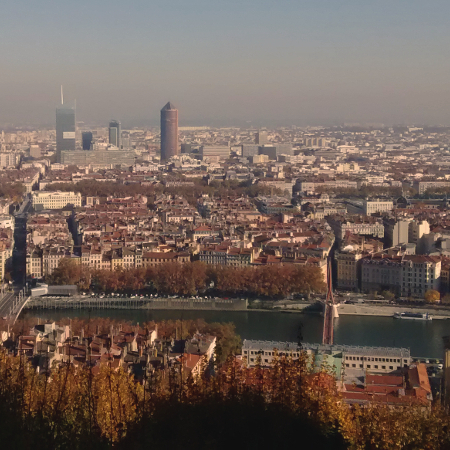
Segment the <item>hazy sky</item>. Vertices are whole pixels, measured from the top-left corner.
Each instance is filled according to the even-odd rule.
[[[101,123],[115,117],[125,124],[158,124],[160,107],[170,100],[179,108],[180,125],[241,124],[248,121],[256,125],[297,125],[346,122],[365,122],[450,124],[450,2],[446,0],[106,0],[3,0],[0,17],[0,123],[53,123],[61,82],[68,100],[76,98],[78,120]]]

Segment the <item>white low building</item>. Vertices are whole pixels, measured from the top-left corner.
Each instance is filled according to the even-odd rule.
[[[33,192],[32,197],[32,205],[35,210],[44,209],[60,209],[64,208],[69,205],[72,205],[76,207],[81,207],[81,193],[57,191],[54,192]]]
[[[15,224],[15,220],[14,216],[10,215],[0,215],[0,228],[11,228],[13,231],[14,229]]]
[[[393,207],[393,201],[391,200],[384,200],[376,199],[370,200],[366,199],[363,204],[364,212],[367,215],[376,214],[374,213],[392,211]]]
[[[398,371],[405,367],[409,367],[412,361],[409,349],[403,348],[375,347],[361,346],[315,344],[303,343],[300,345],[294,342],[284,342],[253,340],[243,340],[242,357],[246,364],[250,367],[255,367],[258,363],[263,367],[269,367],[276,355],[289,357],[295,360],[299,358],[302,352],[306,352],[309,355],[313,355],[316,361],[322,361],[324,356],[331,355],[336,363],[340,363],[340,369],[335,373],[339,377],[346,372],[359,372],[367,370],[375,374],[385,374]]]

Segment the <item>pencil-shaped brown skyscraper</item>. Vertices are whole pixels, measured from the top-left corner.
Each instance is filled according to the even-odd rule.
[[[161,161],[167,161],[171,157],[179,154],[178,137],[178,111],[169,101],[161,110]]]

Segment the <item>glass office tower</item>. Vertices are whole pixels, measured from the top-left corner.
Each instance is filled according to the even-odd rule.
[[[76,149],[76,142],[75,138],[76,128],[76,111],[74,103],[66,103],[56,108],[56,146],[58,161],[60,160],[60,155],[61,151],[72,151]]]
[[[114,120],[109,123],[109,143],[119,148],[121,148],[121,123],[118,121]]]
[[[93,140],[93,136],[92,132],[83,132],[82,135],[82,146],[83,150],[91,150],[92,140]]]

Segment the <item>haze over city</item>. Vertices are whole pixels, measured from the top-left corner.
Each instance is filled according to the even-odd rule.
[[[0,23],[2,69],[0,80],[0,123],[53,125],[55,107],[59,102],[59,85],[64,84],[66,99],[77,99],[77,120],[94,123],[105,123],[112,117],[119,117],[125,126],[158,125],[160,108],[170,99],[180,109],[180,125],[306,125],[360,122],[450,124],[448,79],[450,74],[448,19],[450,4],[444,1],[379,1],[375,2],[343,1],[240,1],[214,2],[199,0],[187,2],[179,0],[145,2],[134,0],[127,2],[82,0],[70,3],[51,1],[31,2],[23,1],[4,3]]]
[[[300,448],[317,450],[408,449],[450,450],[450,87],[449,1],[267,0],[77,0],[73,2],[17,0],[3,5],[0,19],[0,443],[9,450],[193,449],[200,450]]]

